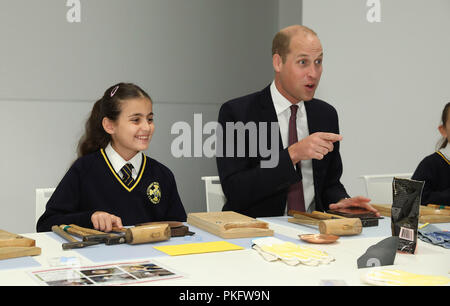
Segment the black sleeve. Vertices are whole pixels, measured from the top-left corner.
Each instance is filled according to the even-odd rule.
[[[51,227],[54,225],[69,224],[76,224],[83,227],[92,227],[91,219],[90,218],[94,211],[84,211],[80,212],[80,172],[75,165],[71,167],[58,185],[47,203],[45,212],[39,219],[36,226],[37,232],[51,231]]]
[[[323,184],[323,188],[319,194],[316,194],[316,198],[320,197],[322,209],[327,210],[330,204],[336,203],[342,199],[350,197],[344,187],[340,180],[343,172],[343,166],[340,151],[340,142],[333,143],[333,151],[329,152],[324,158],[323,161],[319,161],[316,163],[326,165],[322,171],[324,176]],[[325,128],[320,131],[324,132],[328,132],[336,134],[340,134],[338,118],[338,114],[334,107],[327,105],[327,108],[320,112],[321,121],[326,122]],[[314,171],[320,171],[322,170],[316,169]]]
[[[441,191],[435,186],[439,183],[435,181],[439,178],[438,177],[436,166],[432,162],[432,157],[428,157],[420,162],[414,173],[412,177],[412,180],[425,181],[422,193],[421,204],[424,205],[431,204],[446,205],[450,205],[450,187]]]

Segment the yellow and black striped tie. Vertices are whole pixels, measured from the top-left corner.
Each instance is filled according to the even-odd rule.
[[[121,171],[122,175],[122,180],[125,185],[129,187],[130,186],[133,184],[134,180],[132,176],[132,171],[133,167],[132,164],[128,163],[124,165],[120,171]]]

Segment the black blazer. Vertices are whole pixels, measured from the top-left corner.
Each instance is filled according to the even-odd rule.
[[[222,210],[232,210],[253,217],[276,216],[284,215],[286,207],[287,192],[290,185],[301,180],[301,172],[297,172],[294,168],[287,149],[283,149],[280,133],[278,139],[279,161],[276,167],[270,168],[262,168],[260,164],[262,160],[270,159],[265,152],[260,150],[259,145],[260,130],[258,125],[264,121],[270,129],[271,122],[278,122],[270,91],[270,85],[261,91],[226,102],[221,107],[218,120],[223,130],[222,144],[219,136],[217,146],[217,165],[222,188],[227,200]],[[339,151],[339,142],[335,142],[333,151],[329,153],[321,160],[313,160],[313,172],[316,210],[327,210],[329,205],[349,196],[340,181],[342,173],[342,163]],[[324,132],[339,133],[337,110],[326,102],[316,99],[305,102],[309,129],[309,133]],[[226,154],[227,142],[226,122],[241,122],[245,124],[253,121],[258,128],[257,142],[258,148],[256,156],[249,154],[249,137],[245,137],[245,157],[237,157],[236,146],[237,138],[235,132],[234,143],[234,154]],[[267,136],[268,146],[262,145],[263,148],[271,148],[270,131]]]

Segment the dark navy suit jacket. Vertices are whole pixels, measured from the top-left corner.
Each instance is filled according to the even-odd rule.
[[[223,156],[216,159],[221,185],[227,200],[222,210],[232,210],[253,217],[276,216],[284,215],[286,203],[288,187],[302,179],[301,173],[294,168],[287,149],[284,149],[279,132],[278,146],[279,162],[274,168],[261,168],[261,161],[270,157],[263,158],[267,155],[259,149],[256,157],[249,154],[249,137],[245,137],[246,151],[245,157],[237,157],[236,147],[237,135],[234,135],[234,145],[235,151],[232,157],[226,155],[227,140],[226,122],[240,122],[244,124],[255,122],[258,129],[257,141],[258,149],[261,144],[259,140],[260,134],[259,123],[266,122],[269,129],[272,122],[278,122],[270,91],[270,85],[261,91],[226,102],[221,107],[218,120],[223,128]],[[329,153],[321,160],[313,160],[313,172],[316,210],[327,210],[329,205],[349,196],[340,181],[342,173],[342,163],[339,151],[339,142],[335,142],[333,151]],[[308,120],[308,126],[310,134],[317,132],[329,132],[339,134],[338,117],[334,107],[323,101],[316,99],[304,102]],[[268,132],[266,141],[271,149],[270,131]],[[261,147],[265,147],[264,142]]]

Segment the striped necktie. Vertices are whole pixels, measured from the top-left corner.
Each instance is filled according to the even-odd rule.
[[[288,211],[293,210],[305,212],[305,204],[303,190],[303,186],[302,181],[298,181],[300,182],[294,184],[289,187],[288,194],[287,199],[288,197]],[[296,117],[298,106],[293,104],[290,108],[291,108],[291,114],[289,122],[289,145],[295,144],[298,140],[296,124]],[[301,164],[300,161],[297,165],[297,171],[301,171]]]
[[[132,176],[132,171],[133,167],[132,164],[128,163],[124,165],[120,171],[121,171],[122,175],[122,180],[125,185],[129,187],[130,186],[133,184],[134,180]]]

